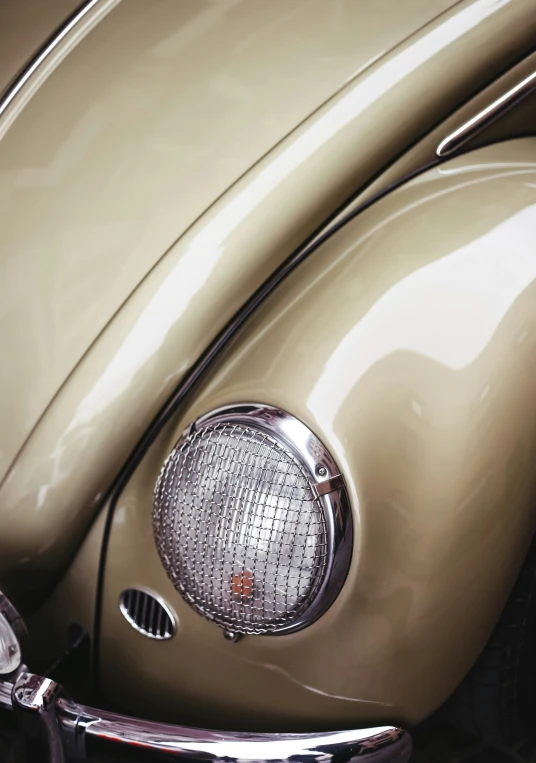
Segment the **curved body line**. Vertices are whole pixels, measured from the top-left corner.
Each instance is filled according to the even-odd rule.
[[[44,566],[43,553],[29,553],[47,547],[47,576],[39,577],[39,589],[56,579],[69,560],[72,538],[78,544],[132,448],[212,341],[214,342],[246,301],[305,240],[310,244],[320,222],[328,219],[444,115],[450,114],[529,46],[532,49],[536,27],[531,0],[513,4],[513,17],[503,7],[477,1],[469,15],[465,3],[389,55],[347,91],[346,88],[270,152],[267,141],[257,147],[264,158],[249,173],[238,155],[243,151],[241,137],[234,144],[236,164],[227,172],[226,165],[206,193],[199,193],[177,223],[175,194],[188,187],[175,179],[181,173],[181,157],[191,154],[172,149],[177,174],[160,150],[163,136],[157,127],[155,104],[141,95],[152,92],[152,76],[144,83],[140,97],[129,98],[132,86],[137,92],[138,68],[131,64],[141,54],[151,71],[153,37],[147,37],[147,3],[122,3],[77,44],[90,21],[112,6],[105,3],[96,6],[50,58],[4,116],[5,125],[72,41],[75,45],[24,110],[5,144],[6,157],[24,128],[24,141],[35,145],[35,178],[50,178],[51,188],[36,184],[28,174],[28,209],[37,211],[32,221],[15,224],[19,196],[6,198],[14,204],[12,251],[29,252],[29,262],[39,262],[41,251],[48,251],[47,271],[59,275],[39,280],[30,300],[21,260],[9,255],[17,267],[20,288],[15,296],[23,309],[37,310],[38,300],[55,306],[43,333],[36,317],[36,331],[21,321],[9,335],[16,358],[27,336],[40,345],[40,354],[27,352],[9,377],[29,380],[20,411],[5,411],[16,427],[5,427],[10,460],[18,453],[17,472],[12,471],[2,486],[3,518],[1,574],[6,573],[6,591],[33,608],[38,594],[33,567]],[[48,109],[57,99],[60,112],[73,100],[69,124],[90,124],[79,128],[81,164],[73,165],[56,186],[56,176],[39,168],[54,167],[63,138],[56,129],[56,118]],[[447,63],[456,55],[465,57],[483,33],[500,32],[501,45],[490,60],[471,59],[446,86]],[[139,11],[129,19],[138,41],[120,67],[113,67],[119,36],[132,34],[128,23],[131,8]],[[169,181],[177,189],[171,194],[147,194],[136,180],[142,163],[156,187]],[[192,154],[196,163],[203,153],[204,133],[194,128],[183,133],[182,144],[199,146]],[[18,538],[22,508],[36,520],[24,536],[24,549],[7,539]],[[175,146],[174,125],[184,122],[179,112],[170,111],[165,142],[168,147]],[[121,137],[134,130],[133,140],[144,146],[144,160],[132,162],[129,143]],[[57,289],[50,304],[51,285],[73,276],[80,299],[73,300],[71,289]],[[22,451],[23,438],[76,366]],[[98,301],[92,296],[103,287],[100,259],[116,267]],[[77,212],[79,189],[91,189],[92,209]],[[444,84],[422,99],[430,68]],[[51,135],[45,158],[39,159],[40,141],[32,140],[35,132]],[[126,111],[111,109],[115,96],[129,82],[124,103]],[[25,143],[8,166],[25,168]],[[88,319],[77,321],[83,312],[81,292],[98,323]],[[50,238],[24,244],[42,225]],[[168,34],[167,21],[151,31],[157,41]],[[419,160],[419,165],[433,158],[439,137]],[[86,81],[96,99],[96,111],[87,107]],[[12,569],[31,556],[23,575],[11,576]],[[216,108],[210,87],[205,88],[206,109]],[[406,115],[408,98],[415,92],[416,109]],[[108,75],[118,73],[102,95],[102,83]],[[26,355],[41,373],[28,374]],[[174,57],[164,79],[173,84]],[[164,250],[169,252],[158,267],[148,272]],[[132,416],[132,400],[136,397],[139,416]],[[162,9],[183,7],[163,0]],[[162,88],[162,109],[167,102],[167,86]],[[208,82],[221,63],[217,55]],[[397,182],[407,167],[388,179]],[[22,478],[23,469],[32,484],[31,490]],[[41,126],[38,117],[46,112],[48,121]],[[241,177],[226,194],[223,187]],[[268,81],[270,66],[258,81]],[[102,150],[103,162],[91,163]],[[356,151],[356,145],[367,145],[367,152]],[[83,473],[74,466],[84,461]],[[374,128],[377,119],[386,130]],[[112,322],[118,304],[124,305]],[[252,108],[253,121],[261,116]]]
[[[64,23],[46,42],[0,97],[0,118],[2,117],[13,101],[28,83],[38,70],[43,63],[64,39],[85,17],[94,7],[101,3],[105,3],[108,0],[86,0]]]
[[[249,318],[287,276],[332,236],[354,218],[392,191],[436,165],[435,161],[400,179],[392,185],[381,190],[346,214],[338,210],[301,246],[287,259],[247,301],[200,357],[181,382],[161,409],[134,448],[107,493],[106,519],[98,571],[93,628],[95,651],[95,667],[98,663],[99,641],[98,635],[101,627],[101,606],[107,557],[108,544],[116,505],[120,495],[148,449],[155,440],[165,423],[178,409],[186,397],[195,387],[211,364]],[[349,200],[342,206],[349,207]]]
[[[249,690],[263,682],[267,689],[247,721],[253,730],[274,731],[281,724],[298,731],[323,718],[341,726],[393,717],[408,725],[422,722],[450,696],[481,652],[505,604],[535,526],[530,501],[535,481],[525,465],[533,463],[534,421],[525,414],[535,389],[531,365],[536,270],[530,247],[534,231],[534,187],[524,172],[534,149],[534,138],[479,150],[480,184],[475,185],[475,154],[454,160],[447,175],[441,166],[370,207],[324,244],[324,252],[307,258],[253,318],[174,421],[170,421],[116,504],[116,518],[108,529],[106,571],[101,581],[99,686],[104,695],[124,703],[142,676],[152,669],[154,701],[179,687],[190,698],[199,685],[186,666],[204,661],[207,668],[206,694],[216,685],[226,686],[225,703],[215,700],[211,711],[233,729],[234,715]],[[324,442],[345,478],[354,514],[355,544],[347,581],[326,616],[296,636],[276,640],[246,639],[236,649],[215,638],[212,623],[199,622],[165,577],[153,543],[148,507],[160,467],[188,423],[211,412],[249,399],[290,411]],[[138,645],[117,609],[117,595],[134,580],[158,592],[173,606],[181,623],[181,638],[169,650],[179,649],[182,660],[150,656],[135,676],[130,657]],[[432,670],[436,680],[412,683],[412,677]],[[462,219],[465,208],[471,224],[462,230],[451,221]],[[145,559],[141,581],[138,559]]]
[[[467,142],[527,96],[536,88],[536,71],[535,71],[456,130],[444,139],[437,148],[436,153],[439,158],[444,158],[454,153]]]

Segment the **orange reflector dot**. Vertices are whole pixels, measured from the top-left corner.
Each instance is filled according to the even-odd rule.
[[[252,596],[253,586],[253,580],[251,571],[246,569],[243,573],[233,575],[231,583],[231,589],[233,594],[248,597]]]

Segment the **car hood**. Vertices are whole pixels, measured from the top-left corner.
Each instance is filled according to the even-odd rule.
[[[249,168],[362,70],[452,4],[452,0],[413,0],[409,3],[375,0],[348,2],[329,0],[272,0],[268,2],[192,0],[131,0],[108,3],[109,9],[42,80],[0,139],[0,224],[2,232],[0,295],[0,338],[4,358],[0,370],[0,479],[5,473],[68,376],[130,294],[178,238]],[[23,62],[75,4],[66,0],[26,0],[13,4],[0,25],[0,86],[4,87]]]

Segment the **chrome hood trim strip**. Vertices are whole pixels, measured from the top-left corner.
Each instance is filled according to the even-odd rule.
[[[453,154],[472,138],[531,93],[536,87],[536,72],[534,72],[497,99],[471,119],[445,138],[437,148],[436,153],[439,158],[443,158]]]
[[[0,96],[0,119],[2,119],[10,107],[25,90],[30,87],[32,82],[42,70],[44,65],[68,35],[76,29],[82,33],[76,38],[78,39],[86,33],[110,10],[121,0],[86,0],[43,45],[7,88]],[[17,115],[18,111],[5,123],[0,126],[0,139]],[[88,16],[93,9],[97,11],[96,16],[90,20]],[[80,29],[84,20],[88,22],[84,29]],[[45,76],[56,67],[52,65]],[[71,46],[64,50],[66,54]],[[22,109],[25,101],[20,104]]]

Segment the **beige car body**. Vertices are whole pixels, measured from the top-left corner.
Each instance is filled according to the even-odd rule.
[[[1,377],[0,587],[28,614],[31,634],[41,634],[36,657],[44,666],[74,620],[96,635],[98,683],[107,696],[142,714],[195,723],[271,730],[340,727],[374,721],[418,722],[439,706],[462,679],[484,645],[507,598],[534,529],[532,336],[536,163],[536,139],[516,140],[454,158],[385,196],[389,188],[437,161],[436,148],[443,139],[536,70],[533,0],[412,1],[393,13],[391,3],[299,2],[103,2],[92,5],[0,115],[0,165],[4,267],[0,332],[5,360]],[[294,635],[224,642],[220,630],[186,608],[159,564],[150,529],[150,497],[160,465],[187,423],[218,405],[247,401],[277,404],[305,421],[335,453],[347,479],[356,531],[351,573],[337,601],[317,623]],[[129,456],[171,396],[243,305],[292,254],[301,251],[328,223],[384,194],[311,254],[254,313],[164,424],[148,451],[124,472]],[[135,584],[163,595],[178,615],[179,632],[167,643],[149,642],[129,627],[116,606],[120,591]],[[525,135],[535,109],[533,96],[464,146],[465,151]],[[504,272],[505,241],[511,241],[516,257],[510,281]],[[102,600],[95,614],[103,537],[106,547]],[[6,82],[22,64],[19,47],[5,64]],[[50,3],[50,32],[70,4]]]

